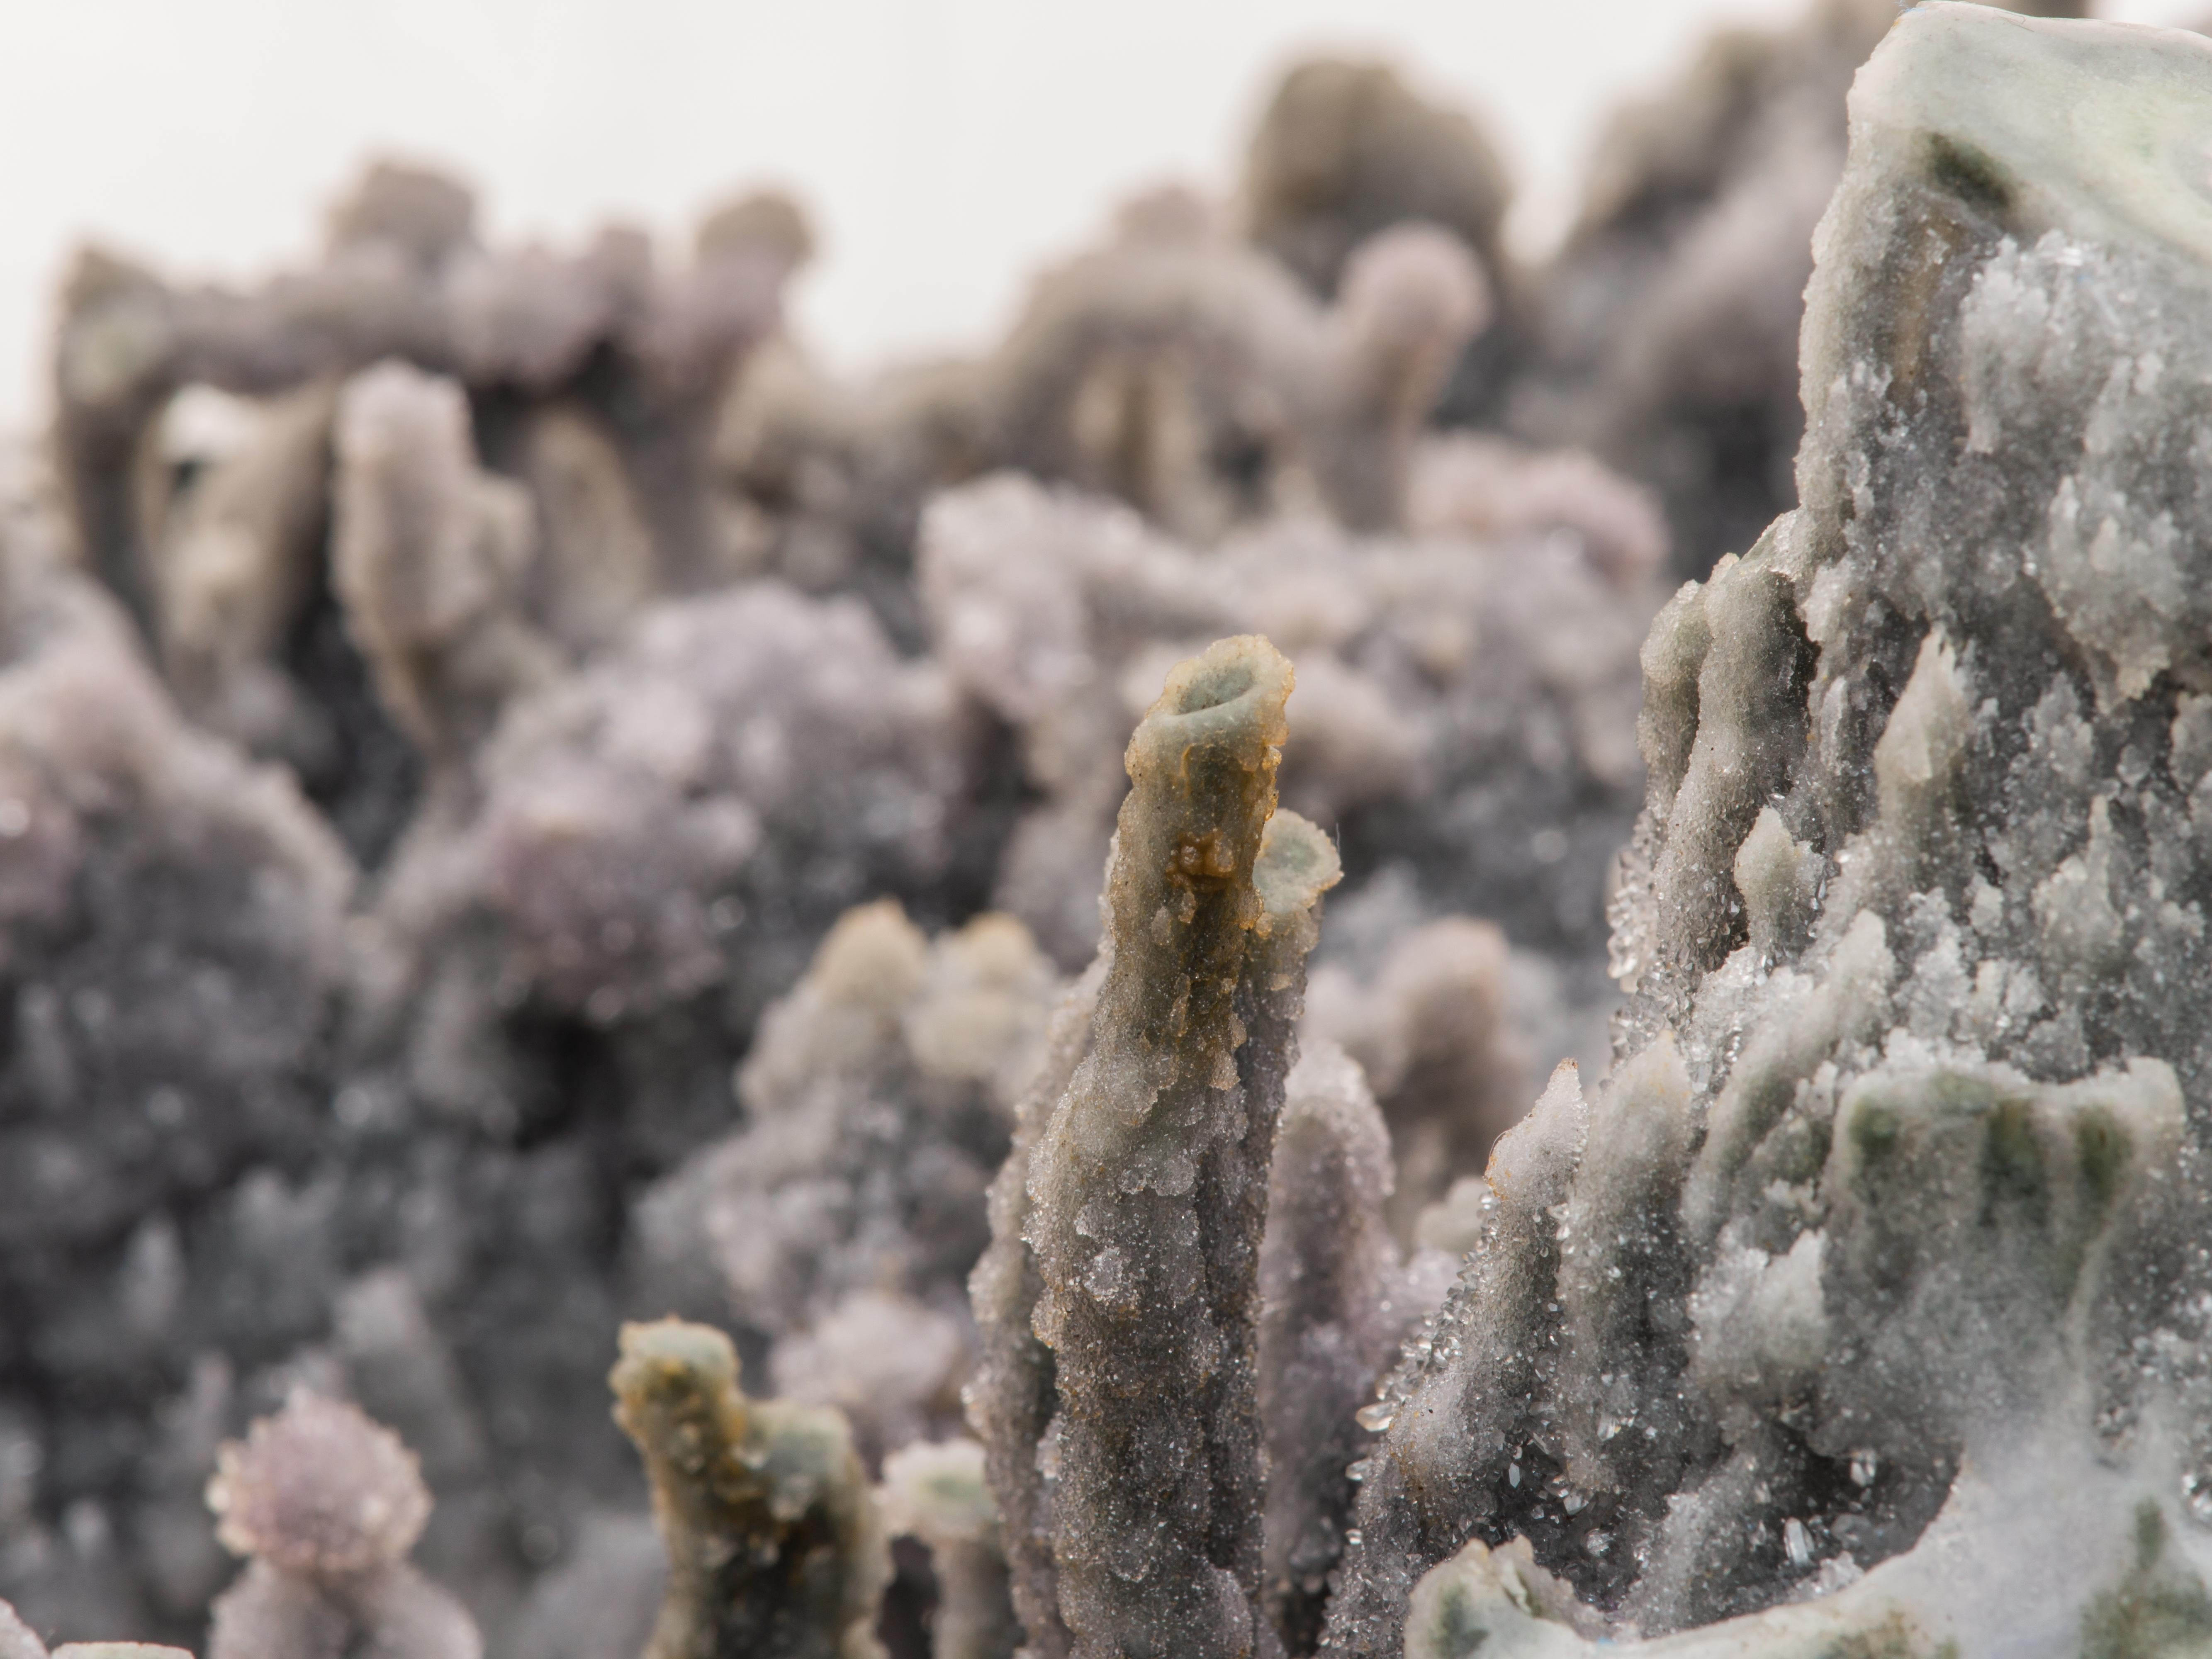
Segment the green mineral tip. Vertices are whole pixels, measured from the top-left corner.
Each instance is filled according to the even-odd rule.
[[[647,1398],[672,1390],[707,1389],[717,1393],[737,1387],[739,1367],[733,1345],[720,1330],[672,1318],[645,1323],[624,1323],[619,1334],[619,1358],[609,1379],[622,1401]]]
[[[1171,670],[1160,693],[1131,739],[1125,761],[1133,778],[1163,764],[1186,776],[1194,755],[1233,757],[1248,770],[1262,769],[1277,758],[1288,732],[1285,708],[1294,678],[1290,662],[1263,635],[1249,635],[1224,638]]]
[[[719,1330],[671,1318],[648,1323],[624,1323],[619,1335],[619,1358],[608,1379],[616,1396],[615,1419],[649,1456],[669,1457],[690,1465],[708,1454],[711,1442],[726,1443],[744,1436],[746,1425],[745,1401],[738,1388],[739,1362],[729,1338]]]
[[[710,1327],[672,1319],[623,1325],[610,1381],[617,1397],[615,1418],[641,1449],[653,1489],[655,1516],[669,1559],[669,1585],[645,1659],[874,1659],[879,1651],[870,1630],[890,1565],[881,1528],[846,1420],[836,1410],[747,1399],[738,1389],[738,1359],[728,1337]]]
[[[1861,73],[1850,100],[1855,143],[1879,145],[1919,175],[1978,206],[2023,237],[2058,228],[2092,237],[2168,243],[2197,261],[2212,261],[2212,41],[2190,32],[2074,20],[2050,20],[1940,0],[1907,11]]]
[[[1319,827],[1297,812],[1279,808],[1267,822],[1254,872],[1254,882],[1263,908],[1263,931],[1279,920],[1309,912],[1322,895],[1342,879],[1342,865],[1335,845]]]

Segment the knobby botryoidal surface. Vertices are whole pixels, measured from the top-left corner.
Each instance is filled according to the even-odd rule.
[[[2030,8],[1820,0],[1792,29],[1721,36],[1678,87],[1617,124],[1564,252],[1524,269],[1498,234],[1510,187],[1491,138],[1379,63],[1294,67],[1259,120],[1236,199],[1158,188],[1048,272],[990,350],[848,382],[815,365],[781,313],[811,233],[780,195],[736,198],[674,262],[623,228],[573,251],[488,246],[459,183],[381,163],[333,210],[320,258],[246,289],[196,287],[89,252],[63,290],[52,433],[0,468],[0,1659],[199,1651],[211,1659],[1109,1659],[1509,1655],[2152,1656],[2212,1649],[2212,1262],[2204,1245],[2212,830],[2212,44]]]

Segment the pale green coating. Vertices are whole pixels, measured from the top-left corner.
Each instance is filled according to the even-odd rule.
[[[985,1449],[972,1440],[914,1443],[885,1457],[881,1496],[887,1522],[894,1531],[919,1538],[929,1546],[939,1601],[931,1623],[933,1659],[1007,1659],[1021,1644],[1023,1632],[1012,1598],[1007,1559],[1001,1544],[997,1513],[987,1480]]]
[[[642,1452],[653,1490],[656,1518],[669,1556],[669,1588],[644,1659],[872,1659],[881,1652],[872,1627],[890,1565],[881,1526],[844,1419],[834,1410],[748,1400],[738,1389],[738,1358],[726,1336],[712,1328],[672,1319],[622,1328],[621,1356],[609,1379],[618,1399],[614,1415]]]
[[[1462,1281],[1392,1388],[1331,1609],[1327,1651],[1348,1656],[1583,1653],[1771,1659],[1980,1659],[2207,1651],[2203,1579],[2212,1571],[2212,1258],[2206,1255],[2212,1042],[2212,46],[2192,36],[1929,3],[1897,21],[1850,93],[1850,159],[1820,229],[1805,317],[1801,507],[1662,611],[1644,653],[1649,805],[1617,893],[1614,962],[1631,998],[1615,1025],[1615,1064],[1580,1116],[1560,1112],[1544,1182],[1503,1181],[1544,1129],[1545,1105],[1498,1144],[1490,1212]],[[1512,1540],[1603,1622],[1540,1618]]]
[[[1917,163],[1967,194],[1978,194],[2002,210],[2023,240],[2054,228],[2101,240],[2138,239],[2166,243],[2192,259],[2212,264],[2212,42],[2190,32],[2024,16],[1975,5],[1917,5],[1897,23],[1898,39],[1869,62],[1852,91],[1853,142],[1865,157],[1887,146],[1911,146],[1921,154],[1895,159],[1901,171]]]

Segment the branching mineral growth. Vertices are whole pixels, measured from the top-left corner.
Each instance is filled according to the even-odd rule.
[[[430,1514],[431,1500],[414,1456],[398,1438],[349,1404],[302,1389],[275,1416],[257,1423],[246,1441],[225,1445],[207,1495],[224,1546],[250,1563],[237,1582],[216,1601],[208,1645],[209,1659],[331,1659],[363,1650],[399,1659],[481,1659],[483,1647],[475,1626],[458,1601],[410,1567],[406,1559]]]
[[[890,1565],[881,1521],[844,1419],[833,1409],[749,1399],[738,1390],[736,1351],[719,1330],[673,1319],[623,1327],[620,1358],[610,1378],[617,1396],[616,1418],[644,1455],[669,1566],[668,1589],[645,1659],[874,1659],[883,1652],[872,1628]]]
[[[1059,1412],[1053,1532],[1060,1611],[1079,1656],[1252,1653],[1262,1650],[1260,1591],[1262,1458],[1256,1401],[1257,1271],[1270,1159],[1321,893],[1338,878],[1334,847],[1308,822],[1273,809],[1291,668],[1266,640],[1247,635],[1219,642],[1172,672],[1126,752],[1131,789],[1122,808],[1103,901],[1110,952],[1085,1054],[1029,1158],[1027,1237],[1038,1267],[1036,1333],[1054,1352]]]
[[[1614,965],[1633,997],[1615,1030],[1620,1061],[1591,1099],[1565,1074],[1493,1152],[1480,1235],[1458,1290],[1392,1382],[1327,1641],[1334,1653],[1626,1652],[1900,1655],[2179,1653],[2208,1639],[2212,1383],[2203,1358],[2212,1268],[2203,1249],[2211,1001],[2203,965],[2212,676],[2203,572],[2212,506],[2200,482],[2211,423],[2211,45],[2194,36],[1931,3],[1897,22],[1851,92],[1850,161],[1818,235],[1804,334],[1801,508],[1662,611],[1644,652],[1649,799],[1614,909]]]

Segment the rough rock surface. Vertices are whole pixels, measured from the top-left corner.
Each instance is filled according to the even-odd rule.
[[[1562,265],[1517,273],[1495,245],[1504,184],[1475,131],[1372,65],[1300,70],[1266,121],[1236,210],[1161,189],[1039,283],[1006,339],[972,357],[845,383],[815,368],[776,313],[811,239],[789,203],[756,196],[709,217],[679,259],[620,229],[574,250],[487,246],[453,181],[386,166],[337,208],[322,257],[246,291],[196,289],[88,256],[62,306],[52,445],[65,523],[11,452],[0,456],[0,1590],[45,1641],[116,1635],[198,1644],[232,1571],[203,1497],[224,1443],[306,1388],[398,1431],[436,1501],[410,1556],[506,1659],[605,1659],[641,1648],[670,1581],[638,1463],[605,1410],[620,1321],[674,1312],[723,1324],[763,1390],[846,1414],[856,1467],[905,1495],[891,1589],[836,1639],[1049,1659],[1109,1625],[1309,1651],[1327,1614],[1445,1650],[1498,1590],[1551,1642],[1678,1629],[1887,1573],[1914,1609],[1928,1562],[2016,1507],[2080,1534],[2081,1627],[2116,1641],[2190,1601],[2205,1469],[2196,1291],[2142,1196],[2195,1190],[2195,796],[2207,754],[2196,525],[2193,133],[2145,70],[2120,106],[2026,55],[2007,72],[2080,125],[2059,143],[2014,109],[1966,99],[1861,156],[1823,243],[1801,514],[1663,612],[1667,517],[1595,453],[1748,526],[1778,485],[1806,227],[1841,164],[1840,88],[1884,16],[1834,0],[1794,34],[1723,52],[1640,140]],[[1158,1035],[1127,1012],[1184,975],[1140,927],[1086,974],[1129,738],[1176,661],[1255,632],[1296,665],[1279,792],[1342,858],[1297,1035],[1316,1064],[1286,1084],[1292,986],[1263,972],[1230,992],[1238,1091],[1176,1085],[1194,1163],[1070,1164],[1065,1100]],[[2039,1509],[1996,1384],[1962,1402],[1953,1381],[1977,1366],[2027,1401],[2080,1376],[2106,1436],[2089,1458],[2069,1415],[2033,1443],[2081,1496]],[[1168,1593],[1110,1583],[1114,1503],[1155,1504],[1202,1449],[1206,1513],[1169,1504]],[[1091,1224],[1208,1277],[1209,1298],[1121,1318]],[[1625,1064],[1604,1084],[1607,877],[1649,785],[1647,823],[1614,901]],[[1489,1411],[1415,1446],[1401,1397],[1436,1374]],[[1378,1403],[1370,1394],[1474,1249],[1455,1304]],[[981,1526],[974,1450],[951,1449],[963,1382],[998,1521]],[[232,1603],[308,1618],[264,1561]],[[1177,1424],[1169,1452],[1097,1450],[1138,1419]],[[1587,1078],[1510,1128],[1562,1054]],[[2025,1356],[2005,1333],[2057,1307],[2058,1348]],[[1437,410],[1511,430],[1430,432]],[[2014,1554],[2055,1581],[2041,1531]]]
[[[1121,750],[1167,666],[1216,636],[1247,628],[1262,632],[1297,663],[1300,683],[1291,709],[1301,741],[1285,757],[1285,802],[1339,835],[1352,882],[1401,867],[1431,913],[1488,915],[1530,947],[1592,964],[1603,936],[1602,875],[1632,821],[1642,769],[1630,738],[1637,687],[1634,647],[1660,599],[1644,569],[1608,570],[1601,543],[1531,524],[1496,539],[1352,540],[1313,522],[1285,524],[1203,555],[1167,542],[1128,512],[1006,475],[939,498],[924,521],[919,578],[941,659],[961,689],[1016,730],[1026,778],[1043,799],[1017,821],[1001,864],[996,897],[1067,965],[1085,961],[1097,933],[1091,896],[1121,790]],[[1568,614],[1578,620],[1571,635],[1550,625]]]
[[[1615,907],[1615,965],[1634,994],[1617,1029],[1621,1060],[1592,1098],[1565,1072],[1492,1154],[1480,1237],[1446,1310],[1391,1383],[1328,1640],[1338,1652],[1462,1650],[1491,1635],[1548,1653],[1719,1623],[1666,1651],[2178,1652],[2206,1631],[2202,1485],[2205,1006],[2200,963],[2209,876],[2195,827],[2207,672],[2188,564],[2207,541],[2197,478],[2211,219],[2190,159],[2212,126],[2212,49],[2196,38],[1931,3],[1899,22],[1854,87],[1850,167],[1821,226],[1806,325],[1802,507],[1663,611],[1644,653],[1650,801]]]
[[[1258,1266],[1268,1170],[1322,893],[1339,878],[1333,848],[1307,821],[1273,808],[1291,667],[1265,640],[1242,635],[1178,666],[1128,746],[1131,793],[1122,808],[1104,903],[1110,940],[1087,1053],[1028,1156],[1025,1238],[1039,1276],[1033,1330],[1054,1353],[1057,1476],[1052,1522],[1060,1614],[1078,1656],[1128,1650],[1250,1651],[1259,1638],[1263,1454],[1257,1403]]]
[[[622,1356],[611,1376],[618,1421],[638,1445],[653,1484],[655,1515],[670,1562],[667,1593],[645,1652],[647,1659],[869,1659],[882,1653],[871,1628],[890,1565],[880,1519],[843,1419],[833,1410],[749,1400],[738,1390],[736,1352],[721,1332],[672,1319],[623,1328]]]

